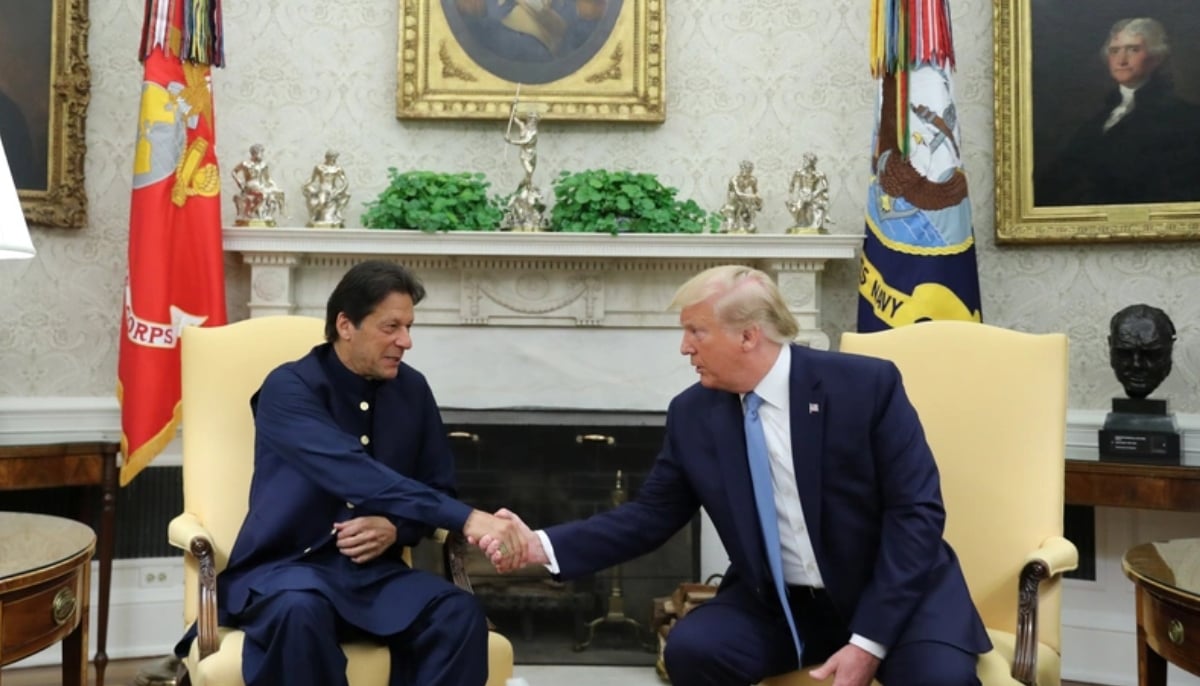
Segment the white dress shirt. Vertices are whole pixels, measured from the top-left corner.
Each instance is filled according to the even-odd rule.
[[[799,495],[793,457],[790,418],[790,382],[792,357],[790,346],[784,345],[771,369],[753,391],[764,400],[759,409],[767,445],[780,536],[783,574],[787,585],[824,587],[804,515]],[[854,633],[849,641],[880,659],[886,656],[886,649],[883,645]]]
[[[781,545],[783,574],[787,584],[823,588],[824,584],[817,563],[800,501],[792,453],[790,417],[790,385],[791,347],[784,345],[773,366],[754,390],[764,401],[759,410],[764,430],[769,458]],[[884,658],[887,651],[883,645],[854,633],[849,641],[880,659]],[[546,566],[551,573],[558,574],[559,568],[549,538],[542,530],[536,531],[549,562]]]
[[[790,418],[789,380],[791,361],[791,347],[784,346],[771,369],[753,391],[763,399],[759,412],[763,427],[769,459],[782,553],[782,565],[785,582],[789,585],[824,587],[807,527],[799,496],[792,453]],[[743,395],[743,412],[745,412],[745,395]]]

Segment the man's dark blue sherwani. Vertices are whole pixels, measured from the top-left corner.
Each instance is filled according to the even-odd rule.
[[[439,576],[411,569],[400,559],[402,548],[415,544],[437,527],[461,532],[472,508],[454,499],[454,462],[436,403],[423,375],[403,364],[394,380],[370,381],[351,372],[342,364],[329,344],[319,346],[303,358],[273,370],[251,402],[255,417],[255,466],[247,513],[225,569],[217,578],[221,625],[245,627],[254,600],[287,591],[311,591],[329,600],[340,620],[361,631],[384,638],[406,630],[432,601],[460,591]],[[361,565],[338,552],[333,523],[367,515],[384,515],[397,526],[397,541],[383,556]],[[248,629],[243,674],[256,673],[251,646],[255,638]],[[482,674],[486,674],[486,630],[481,653]],[[293,674],[285,683],[301,683],[305,675]]]
[[[936,467],[916,413],[903,390],[899,373],[892,363],[872,358],[793,347],[789,384],[792,457],[804,517],[824,586],[846,632],[860,635],[890,648],[910,642],[933,641],[958,647],[969,653],[984,653],[992,647],[969,594],[956,556],[943,538],[944,511]],[[744,435],[742,406],[738,394],[693,385],[670,403],[664,447],[633,501],[591,518],[546,529],[564,579],[609,567],[652,550],[688,522],[702,505],[709,515],[732,562],[716,598],[753,606],[778,622],[780,640],[792,645],[767,563],[756,513]],[[713,642],[728,640],[728,633],[714,632]]]

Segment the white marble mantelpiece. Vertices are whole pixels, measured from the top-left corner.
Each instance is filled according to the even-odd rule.
[[[801,339],[816,347],[828,348],[828,340],[820,330],[820,274],[827,259],[853,259],[862,237],[835,235],[813,236],[763,235],[633,235],[481,232],[433,233],[410,231],[229,228],[224,233],[225,249],[239,253],[251,268],[251,316],[288,313],[311,308],[314,302],[304,302],[306,275],[322,269],[337,272],[367,257],[402,257],[429,282],[431,294],[446,276],[455,277],[454,294],[423,305],[422,323],[440,325],[522,325],[541,326],[674,327],[675,316],[664,311],[670,294],[682,281],[680,277],[716,263],[733,262],[753,264],[777,278],[802,326]],[[319,305],[328,291],[319,291]]]
[[[411,230],[396,230],[276,228],[252,228],[232,227],[224,230],[225,250],[243,253],[282,253],[305,254],[511,257],[611,258],[616,259],[643,258],[661,260],[684,259],[720,259],[734,261],[771,258],[826,260],[851,258],[862,241],[862,236],[842,235],[802,235],[766,234],[744,235],[712,234],[626,234],[474,232],[431,233]]]
[[[856,258],[861,236],[579,234],[472,232],[435,233],[354,229],[238,228],[224,230],[224,246],[249,265],[250,317],[295,313],[323,317],[327,296],[348,266],[369,258],[398,259],[423,279],[429,295],[419,306],[417,345],[407,358],[428,375],[444,406],[468,408],[533,407],[663,410],[669,397],[695,378],[678,353],[678,315],[666,309],[677,287],[702,269],[721,263],[744,263],[761,269],[775,277],[802,329],[797,341],[826,350],[831,342],[821,327],[821,273],[827,261]],[[480,377],[481,365],[490,365],[486,376]]]

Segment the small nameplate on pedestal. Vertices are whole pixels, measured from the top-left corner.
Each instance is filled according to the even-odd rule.
[[[1151,431],[1117,430],[1102,429],[1099,433],[1099,449],[1100,461],[1133,462],[1153,464],[1174,465],[1180,464],[1180,437],[1178,433]]]

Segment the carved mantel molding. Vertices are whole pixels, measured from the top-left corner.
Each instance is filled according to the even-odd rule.
[[[820,275],[827,260],[854,259],[861,236],[721,235],[572,234],[467,232],[435,234],[408,230],[236,228],[224,229],[225,250],[239,254],[250,269],[250,317],[296,313],[323,316],[325,298],[347,267],[369,258],[398,259],[414,269],[426,283],[430,295],[420,308],[421,324],[438,326],[579,327],[676,329],[677,315],[665,310],[675,289],[692,275],[709,266],[733,262],[754,265],[776,278],[802,328],[799,340],[826,350],[830,343],[820,326]]]

